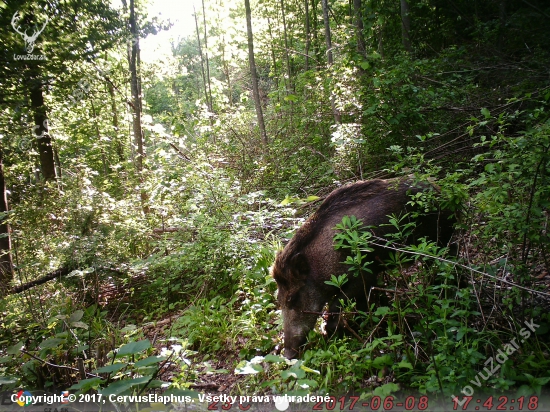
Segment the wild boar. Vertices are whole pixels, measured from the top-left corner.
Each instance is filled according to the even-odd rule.
[[[333,276],[348,273],[349,266],[342,263],[345,259],[345,252],[334,250],[333,239],[336,233],[335,226],[346,216],[355,216],[362,221],[364,225],[374,227],[373,231],[376,236],[383,236],[393,230],[388,226],[380,226],[388,223],[390,215],[402,216],[414,209],[406,203],[411,202],[411,196],[421,191],[436,190],[428,183],[415,184],[411,179],[402,178],[398,179],[363,181],[337,189],[326,198],[315,213],[306,221],[282,251],[277,254],[271,273],[278,285],[278,302],[282,310],[284,337],[285,356],[290,359],[298,356],[300,346],[304,344],[309,330],[313,328],[319,315],[326,303],[330,302],[329,312],[338,312],[340,298],[355,298],[358,310],[367,310],[368,305],[366,292],[377,283],[377,273],[383,270],[383,261],[387,258],[389,249],[375,248],[368,260],[374,262],[370,267],[372,274],[366,273],[356,277],[350,275],[346,284],[342,286],[342,291],[324,283]],[[454,223],[451,212],[443,211],[417,217],[413,236],[406,240],[408,244],[424,236],[443,245],[447,244],[452,234]],[[339,316],[330,315],[326,327],[327,333],[331,334],[338,328]]]

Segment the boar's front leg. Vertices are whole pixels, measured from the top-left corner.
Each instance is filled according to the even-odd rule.
[[[369,312],[369,303],[372,304],[374,297],[380,295],[370,289],[376,285],[376,276],[369,274],[365,274],[363,278],[350,276],[349,280],[330,302],[329,307],[329,314],[326,324],[325,329],[329,337],[335,335],[342,336],[345,330],[343,318],[346,314],[342,313],[342,309],[341,300],[347,301],[352,300],[356,302],[355,311]],[[387,304],[387,300],[382,293],[381,300],[381,304]]]

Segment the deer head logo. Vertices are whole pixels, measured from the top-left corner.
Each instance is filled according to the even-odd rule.
[[[35,25],[35,31],[30,37],[27,33],[27,31],[22,31],[20,25],[18,24],[21,17],[19,11],[16,11],[13,16],[11,22],[12,26],[16,32],[22,36],[25,42],[25,48],[28,54],[32,53],[35,46],[35,42],[37,38],[44,29],[47,24],[49,20],[48,16],[46,14],[46,20],[43,24],[42,28],[39,30],[37,30],[37,25]]]

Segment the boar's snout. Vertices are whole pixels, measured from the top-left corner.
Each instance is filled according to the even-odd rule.
[[[286,358],[291,359],[297,358],[300,351],[300,347],[305,344],[308,332],[314,328],[318,315],[314,314],[304,313],[300,310],[295,309],[283,308],[282,313],[283,317],[284,343],[285,350],[284,354]]]

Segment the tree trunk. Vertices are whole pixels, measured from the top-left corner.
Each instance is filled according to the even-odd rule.
[[[204,63],[204,57],[201,45],[200,34],[198,23],[198,19],[194,5],[193,6],[194,14],[196,29],[197,40],[198,44],[198,48],[200,56],[201,66],[201,72],[203,80],[203,86],[205,98],[206,104],[207,102],[207,107],[210,108],[210,106],[207,89],[207,84]]]
[[[497,46],[499,50],[502,50],[504,43],[504,38],[507,16],[507,7],[506,0],[500,0],[499,3],[499,18],[498,41],[497,39],[498,46]]]
[[[121,163],[125,161],[124,150],[123,144],[119,136],[119,127],[118,112],[114,90],[113,85],[109,82],[107,85],[111,103],[112,119],[112,123],[115,135],[114,136],[115,149],[117,154],[118,160]]]
[[[411,53],[410,31],[411,24],[410,17],[409,5],[407,0],[400,0],[401,8],[401,22],[402,22],[401,26],[402,30],[402,40],[403,46],[407,52]]]
[[[311,44],[311,27],[310,23],[309,6],[309,0],[305,0],[305,20],[306,32],[306,36],[305,55],[306,53],[305,67],[306,71],[309,70],[309,52]]]
[[[255,107],[262,140],[267,149],[268,140],[264,122],[259,90],[258,79],[254,55],[253,39],[251,19],[251,13],[250,2],[249,0],[245,0],[247,31],[249,58],[249,63],[251,75]]]
[[[223,35],[222,40],[222,64],[224,72],[225,77],[227,82],[228,92],[228,98],[229,106],[233,106],[233,93],[231,80],[230,75],[230,71],[228,63],[225,57],[225,39]]]
[[[53,180],[56,178],[54,157],[51,138],[48,129],[48,121],[46,108],[44,104],[42,80],[35,69],[31,69],[31,74],[29,82],[31,104],[35,125],[33,130],[36,136],[37,146],[39,153],[39,157],[42,174],[45,180]]]
[[[130,61],[131,89],[133,106],[133,125],[134,139],[137,153],[136,162],[136,166],[139,173],[141,173],[143,169],[143,159],[144,155],[143,142],[143,132],[141,122],[142,107],[141,102],[141,97],[139,93],[139,86],[137,62],[137,58],[139,43],[135,13],[134,0],[130,0],[130,30],[133,38]]]
[[[320,49],[318,35],[319,28],[318,27],[317,4],[317,0],[312,0],[312,12],[313,34],[313,46],[315,58],[318,63],[322,61],[322,58],[320,53]],[[317,69],[317,62],[316,64]]]
[[[91,101],[92,112],[93,116],[93,121],[95,129],[96,135],[97,143],[100,147],[101,157],[105,179],[108,175],[108,171],[106,155],[104,145],[101,139],[101,134],[99,128],[99,113],[97,113],[93,101]]]
[[[323,16],[325,32],[325,38],[327,50],[327,60],[329,68],[333,63],[333,58],[332,47],[330,26],[328,4],[328,0],[321,0],[322,2]],[[335,121],[337,124],[341,123],[341,116],[335,105],[334,97],[331,92],[330,102]]]
[[[7,292],[9,283],[13,280],[13,267],[11,251],[11,244],[10,229],[7,220],[8,205],[3,164],[3,154],[0,149],[0,188],[1,192],[0,201],[0,297],[5,296]]]
[[[288,90],[293,90],[292,82],[292,78],[290,62],[289,51],[288,37],[286,21],[285,9],[284,4],[284,0],[280,0],[281,11],[282,17],[284,34],[285,50],[285,57],[287,69],[287,75],[288,79],[287,81],[287,85]]]
[[[140,186],[143,182],[143,163],[145,154],[144,151],[144,139],[141,121],[142,110],[140,84],[138,69],[139,57],[139,38],[135,13],[134,0],[130,0],[130,16],[129,20],[130,26],[130,30],[133,39],[132,43],[130,61],[131,88],[133,107],[133,126],[134,140],[136,147],[136,157],[135,162]],[[150,210],[146,204],[148,197],[144,189],[140,187],[140,195],[143,211],[147,214]]]
[[[275,84],[277,92],[277,99],[279,102],[279,77],[277,69],[277,61],[275,53],[275,47],[274,49],[275,41],[272,32],[272,25],[269,16],[267,17],[268,25],[268,31],[270,38],[272,47],[270,48],[273,67],[273,77],[275,81]]]
[[[353,0],[355,20],[356,39],[357,45],[357,51],[362,57],[366,57],[366,49],[364,37],[364,30],[362,8],[362,4],[361,0]]]
[[[211,115],[213,112],[213,103],[211,89],[211,85],[209,65],[208,49],[207,42],[207,30],[205,12],[205,5],[204,0],[202,0],[203,15],[204,35],[205,53],[207,81],[208,87],[208,92],[209,100],[208,98],[209,106],[208,104],[209,113],[209,117],[211,125],[213,125],[213,119]]]

